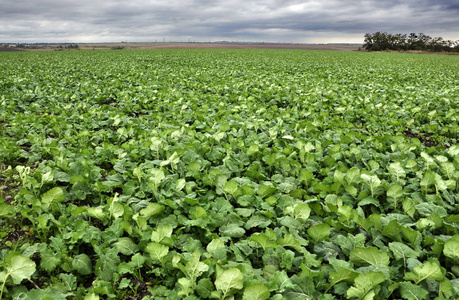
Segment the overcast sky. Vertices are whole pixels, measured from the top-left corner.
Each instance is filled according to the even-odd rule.
[[[316,43],[330,43],[339,42],[358,43],[363,42],[363,35],[368,32],[385,31],[391,33],[400,33],[421,32],[434,37],[440,36],[446,39],[459,40],[459,0],[301,0],[110,0],[0,0],[0,42],[72,42],[167,41],[250,41]]]

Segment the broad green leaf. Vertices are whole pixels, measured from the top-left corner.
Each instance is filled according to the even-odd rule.
[[[409,282],[402,282],[400,285],[400,293],[403,299],[412,300],[426,300],[428,296],[428,291],[423,288],[423,287],[419,285],[415,285]]]
[[[294,236],[290,234],[286,234],[283,238],[281,238],[276,242],[280,245],[284,247],[289,247],[299,252],[302,252],[302,247],[300,241],[297,240]]]
[[[60,187],[54,187],[42,195],[42,202],[45,208],[48,208],[51,204],[52,203],[59,203],[63,201],[64,200],[64,196],[63,191]]]
[[[330,234],[331,228],[329,224],[324,223],[322,224],[314,225],[307,230],[308,235],[310,235],[316,242],[320,242],[327,238]]]
[[[354,282],[354,286],[347,290],[347,298],[358,297],[356,298],[368,300],[373,299],[377,293],[373,290],[378,288],[378,285],[386,280],[386,278],[383,273],[377,272],[370,272],[365,274],[360,274],[356,277]]]
[[[256,144],[251,144],[247,150],[247,155],[250,156],[254,155],[254,154],[258,153],[259,149],[259,146]]]
[[[223,295],[222,299],[225,299],[225,297],[236,293],[243,288],[243,274],[239,269],[235,268],[231,268],[222,272],[217,278],[215,282],[216,287]]]
[[[448,149],[448,154],[449,154],[453,157],[459,156],[459,145],[456,144],[452,146]]]
[[[108,249],[98,253],[99,257],[96,263],[94,270],[95,273],[101,280],[108,281],[112,280],[114,275],[117,270],[117,267],[120,261],[116,249]]]
[[[209,298],[211,294],[215,289],[215,288],[212,282],[209,278],[204,278],[200,280],[199,281],[196,287],[196,291],[201,298],[204,299]]]
[[[120,217],[124,214],[124,207],[121,203],[115,202],[113,202],[110,206],[110,212],[111,216],[112,216],[116,219]]]
[[[192,282],[189,278],[185,278],[183,277],[179,279],[177,281],[181,289],[178,293],[178,295],[183,297],[184,296],[186,297],[190,295],[193,291],[193,286]]]
[[[145,219],[149,219],[152,215],[153,216],[160,214],[165,208],[163,205],[155,203],[150,203],[149,205],[141,210],[140,211],[140,215],[144,217]]]
[[[157,261],[162,262],[162,260],[169,252],[169,247],[155,242],[153,243],[149,243],[146,248],[145,250],[149,253],[151,258]]]
[[[416,211],[415,204],[411,199],[404,199],[402,202],[402,206],[405,213],[412,218],[413,218]]]
[[[132,256],[131,261],[131,265],[132,265],[136,268],[140,268],[144,263],[146,259],[145,258],[141,253],[136,253],[136,254]]]
[[[297,203],[296,205],[295,203],[293,210],[293,214],[294,218],[304,222],[305,221],[309,218],[311,210],[311,209],[308,204],[304,203]]]
[[[394,184],[390,185],[387,191],[387,196],[393,201],[395,209],[396,207],[397,209],[397,205],[398,201],[397,200],[403,196],[403,188],[398,184]]]
[[[263,284],[261,283],[255,283],[245,288],[243,295],[243,300],[265,300],[269,299],[270,295],[269,289]]]
[[[200,256],[201,256],[200,252],[195,252],[193,253],[191,258],[185,266],[185,269],[187,273],[188,278],[190,278],[193,285],[195,284],[196,279],[209,269],[208,265],[200,261]]]
[[[239,188],[239,184],[234,180],[230,180],[225,183],[224,190],[225,193],[229,193],[230,194],[235,198],[240,194]]]
[[[351,262],[355,264],[360,266],[367,265],[378,265],[376,264],[385,265],[389,265],[389,257],[385,251],[381,251],[374,247],[368,247],[366,248],[356,248],[352,250],[350,254],[350,258]]]
[[[456,235],[451,238],[445,243],[443,251],[444,255],[452,259],[455,263],[459,263],[459,235]]]
[[[395,176],[397,181],[401,181],[399,180],[406,177],[406,173],[400,162],[394,162],[396,163],[391,163],[388,167],[389,173],[394,176]]]
[[[138,247],[130,238],[126,237],[120,237],[117,242],[115,242],[113,246],[120,252],[125,255],[131,255],[138,251]]]
[[[453,288],[450,280],[446,278],[441,282],[440,281],[439,291],[439,295],[442,295],[444,298],[449,299],[453,297]]]
[[[449,215],[447,211],[444,207],[430,203],[428,203],[424,202],[426,203],[421,203],[415,206],[416,210],[421,216],[425,217],[429,217],[434,214],[435,214],[439,215],[442,219],[443,218]]]
[[[438,262],[433,260],[431,261],[427,261],[423,264],[415,267],[413,271],[405,274],[404,279],[413,281],[417,284],[426,279],[430,279],[438,281],[442,281],[444,279],[444,275]]]
[[[94,293],[91,293],[87,294],[84,298],[84,300],[98,300],[100,299],[99,295],[97,295]]]
[[[244,229],[236,224],[228,224],[230,225],[220,227],[220,231],[223,237],[224,236],[235,238],[239,238],[242,237],[246,233],[245,229]]]
[[[431,186],[435,185],[436,180],[435,179],[435,174],[433,171],[429,170],[425,172],[421,181],[420,184],[424,192],[426,193],[428,188]]]
[[[408,246],[402,243],[398,242],[391,242],[393,243],[389,243],[389,247],[392,252],[397,260],[403,260],[404,262],[409,258],[417,258],[420,254]]]
[[[41,257],[40,266],[42,268],[48,272],[51,272],[56,269],[56,268],[60,263],[61,265],[61,256],[55,253],[47,248],[45,248],[40,254]]]
[[[11,256],[7,256],[5,260],[6,263],[5,268],[8,274],[11,278],[14,284],[17,285],[21,283],[25,279],[30,279],[32,275],[36,269],[36,264],[30,258],[19,255],[13,255]]]
[[[251,236],[250,240],[254,241],[258,243],[262,246],[263,250],[265,250],[268,248],[276,248],[277,245],[276,242],[270,240],[268,236],[264,233],[255,233]]]
[[[211,254],[214,259],[218,260],[226,260],[227,254],[227,248],[223,241],[220,239],[213,239],[207,246],[206,248],[207,252]]]
[[[373,175],[361,174],[361,177],[365,183],[374,188],[378,187],[381,183],[381,180],[375,175]]]
[[[186,185],[186,180],[183,178],[181,178],[177,180],[176,185],[176,191],[181,191]]]
[[[336,284],[340,282],[345,281],[353,282],[354,280],[358,275],[358,273],[348,269],[341,267],[336,271],[337,272],[331,273],[329,277],[331,282],[330,283],[327,289],[327,291]]]
[[[275,193],[276,192],[276,188],[263,184],[259,186],[258,191],[258,195],[263,199]]]
[[[105,213],[102,206],[97,206],[99,207],[88,207],[87,210],[88,215],[92,217],[96,218],[102,221],[107,219],[108,218],[108,214]]]
[[[349,169],[345,176],[345,180],[346,180],[348,185],[356,184],[360,183],[360,169],[356,168]]]
[[[87,255],[83,253],[83,254],[76,255],[73,259],[72,264],[72,268],[82,275],[87,275],[91,274],[92,270],[92,264],[91,260],[88,255]]]
[[[169,246],[172,246],[173,243],[171,239],[173,228],[171,225],[164,225],[157,227],[152,233],[151,237],[151,241]]]
[[[10,214],[13,209],[13,206],[2,203],[0,203],[0,217],[7,218],[13,217]]]

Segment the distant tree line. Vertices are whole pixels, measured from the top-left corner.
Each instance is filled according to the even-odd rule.
[[[431,37],[422,33],[416,34],[417,33],[403,34],[392,34],[384,32],[378,32],[374,33],[366,33],[365,36],[363,48],[369,51],[378,51],[391,50],[402,51],[413,50],[439,52],[459,52],[459,41],[455,41],[445,40],[441,37]]]

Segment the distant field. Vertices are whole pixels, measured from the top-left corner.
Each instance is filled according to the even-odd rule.
[[[267,43],[263,44],[250,44],[200,43],[159,43],[147,42],[143,43],[137,42],[139,43],[87,43],[79,44],[79,49],[86,50],[94,50],[115,49],[119,48],[126,49],[292,49],[315,50],[325,50],[348,51],[355,51],[359,50],[359,46],[339,45],[307,45],[285,44],[271,44]],[[20,50],[38,51],[69,50],[65,48],[70,44],[60,44],[44,45],[37,44],[30,48],[25,48]],[[0,52],[5,51],[15,51],[20,49],[0,47]]]
[[[459,299],[459,56],[449,56],[341,51],[310,51],[258,49],[177,49],[181,44],[136,44],[135,47],[170,47],[158,50],[1,52],[0,60],[0,298],[9,299],[239,299],[253,300],[310,299]],[[84,46],[111,49],[125,44],[97,44]]]

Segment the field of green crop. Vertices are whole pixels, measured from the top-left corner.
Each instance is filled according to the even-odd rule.
[[[419,299],[459,299],[459,57],[409,54],[271,50],[126,50],[104,51],[0,53],[0,299],[223,299],[272,300],[291,299]]]

